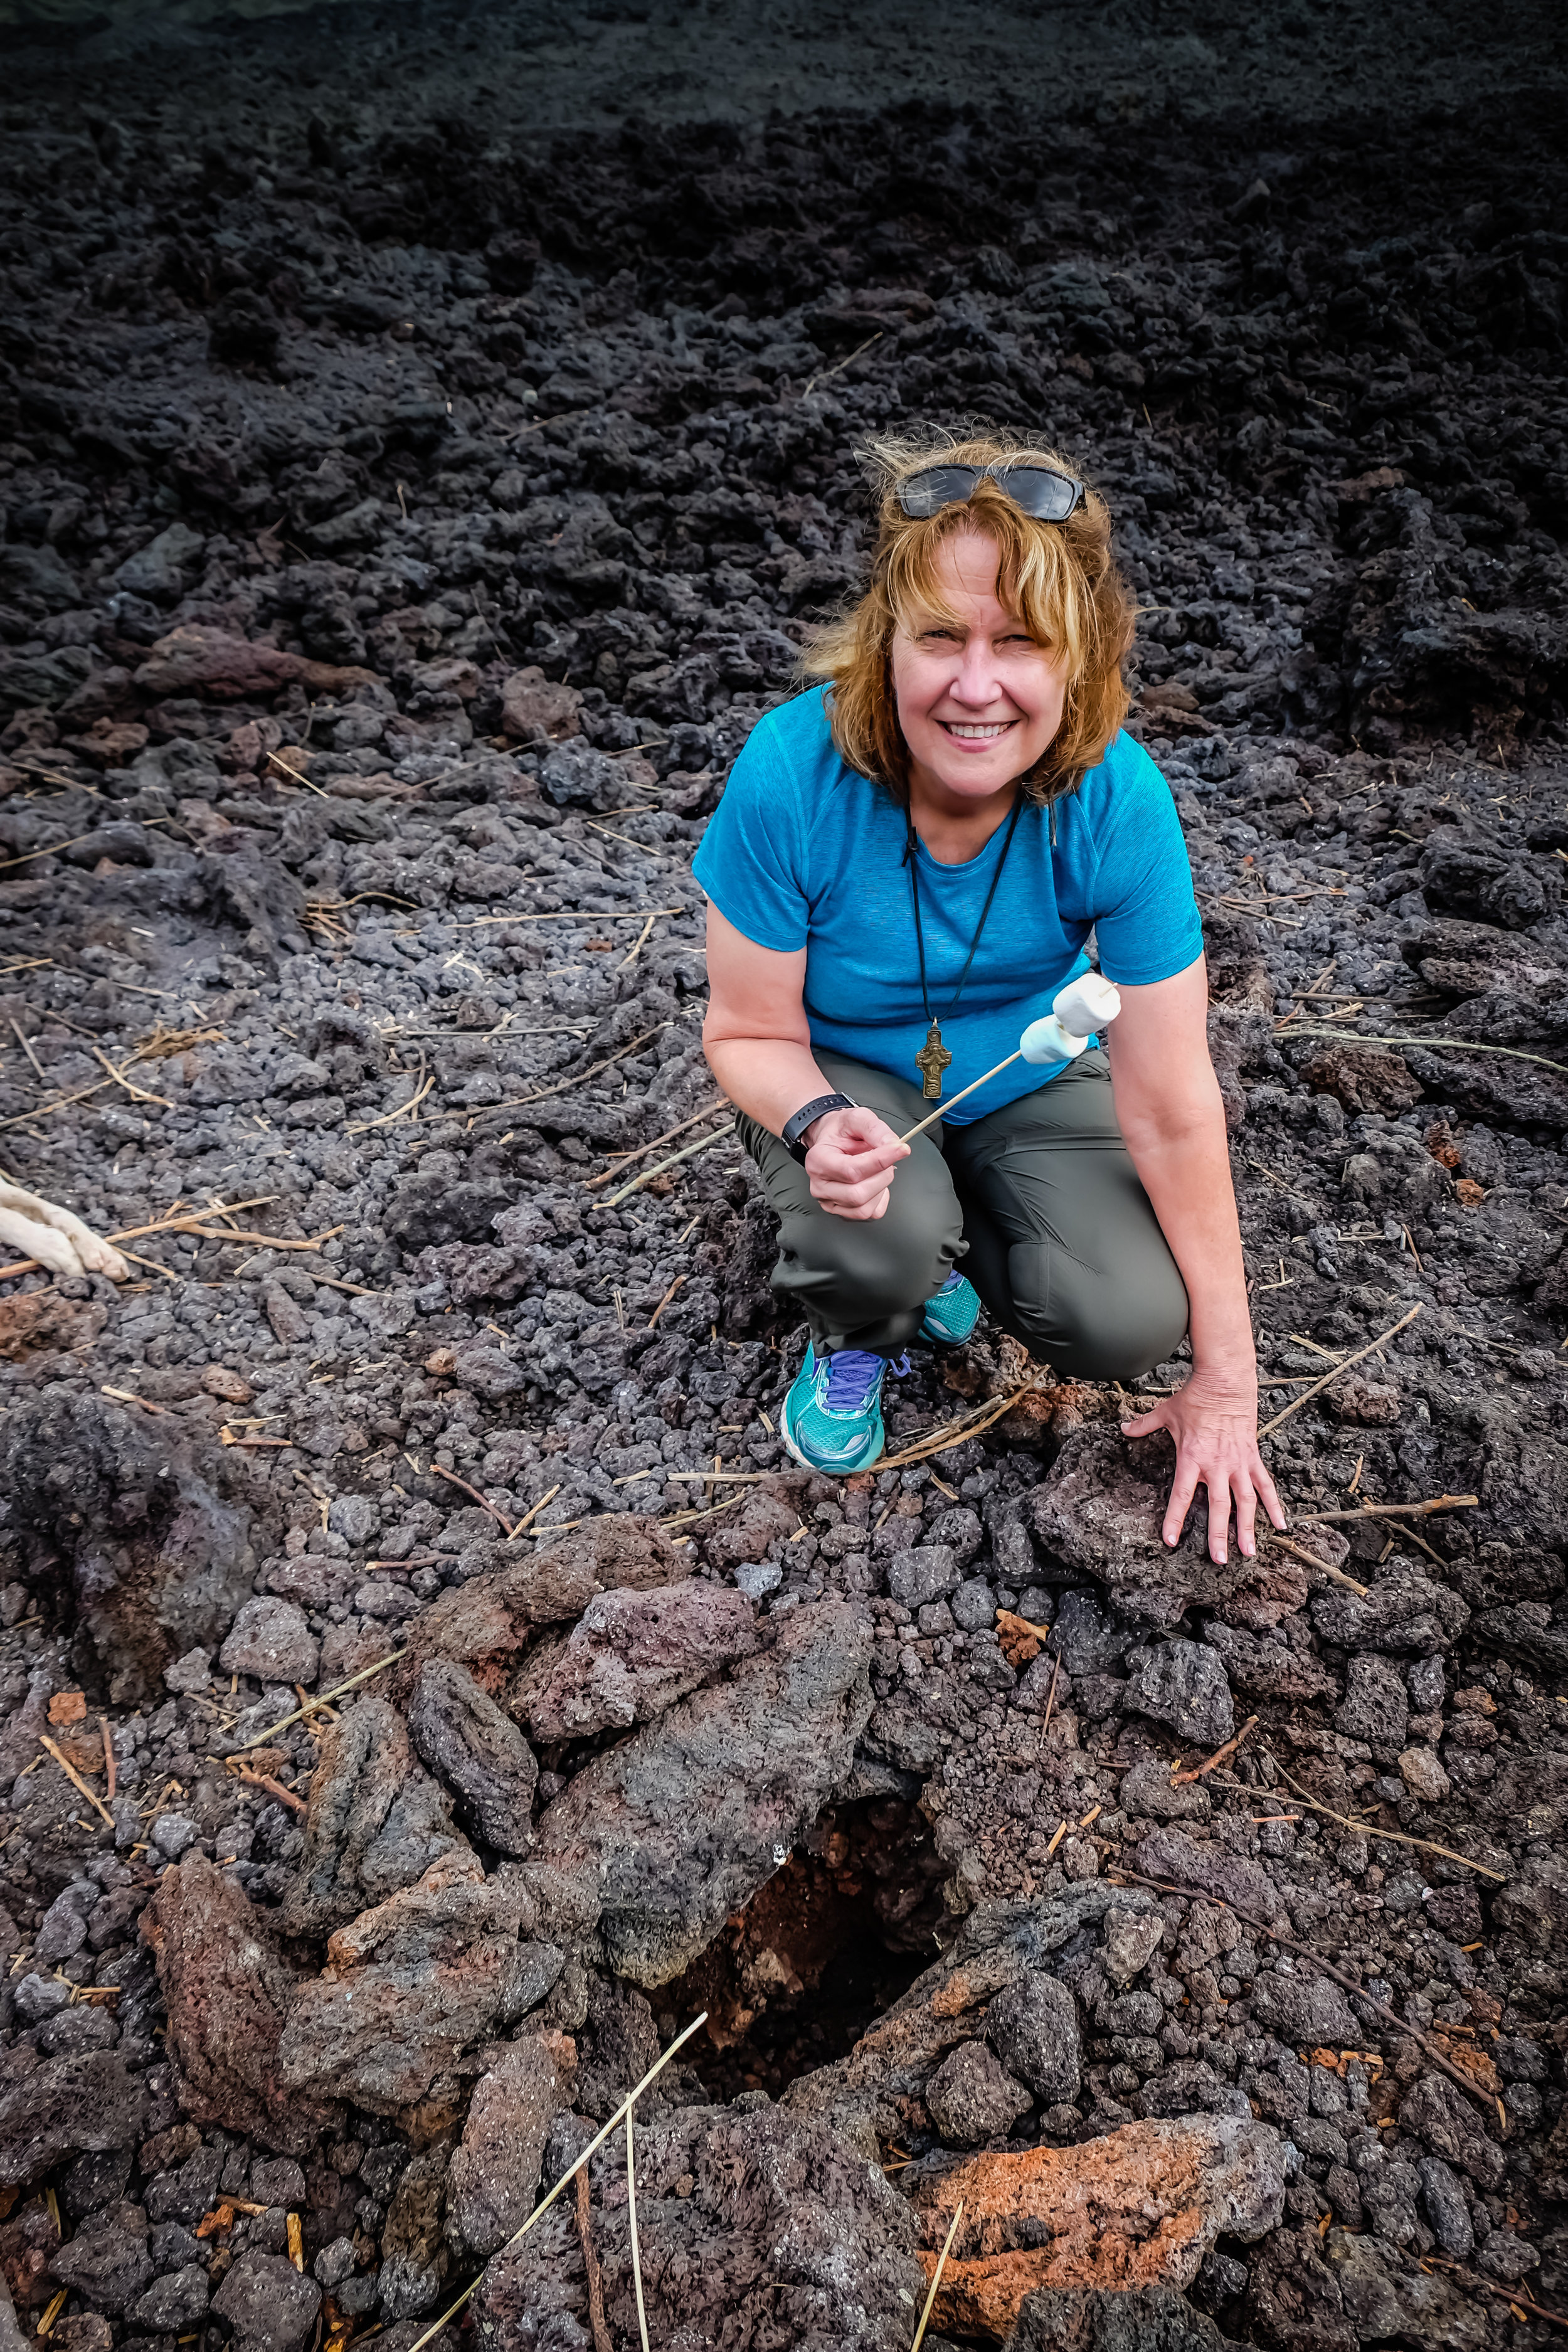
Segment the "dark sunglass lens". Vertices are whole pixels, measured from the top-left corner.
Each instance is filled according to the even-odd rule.
[[[899,487],[900,500],[905,513],[915,519],[928,518],[949,505],[968,500],[980,477],[978,468],[964,467],[942,467],[925,469],[907,478]]]
[[[998,486],[1034,519],[1064,521],[1076,508],[1081,487],[1069,478],[1045,467],[1012,467],[997,475]]]

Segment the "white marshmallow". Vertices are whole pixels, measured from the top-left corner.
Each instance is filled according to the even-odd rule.
[[[1115,986],[1100,974],[1090,971],[1066,985],[1056,996],[1052,1013],[1028,1025],[1021,1036],[1019,1052],[1026,1062],[1038,1065],[1071,1060],[1085,1052],[1089,1035],[1119,1015],[1121,1001]]]
[[[1053,1013],[1068,1034],[1083,1039],[1117,1017],[1121,1008],[1119,990],[1101,974],[1091,971],[1078,977],[1058,992],[1053,1004]]]

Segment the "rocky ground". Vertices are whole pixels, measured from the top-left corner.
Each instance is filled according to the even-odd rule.
[[[401,2352],[482,2272],[463,2326],[489,2352],[572,2352],[637,2341],[625,2138],[514,2248],[510,2235],[700,2008],[711,2021],[637,2105],[641,2272],[655,2345],[906,2347],[960,2200],[931,2344],[1486,2347],[1541,2334],[1568,2291],[1564,1820],[1568,1003],[1563,163],[1552,105],[1531,93],[1410,123],[1250,121],[924,106],[486,146],[408,97],[243,106],[98,71],[66,106],[45,58],[11,118],[0,404],[0,1165],[136,1252],[128,1283],[0,1269],[0,1847],[5,1878],[0,2254],[21,2325],[70,2352],[337,2352],[371,2333]],[[1268,1416],[1292,1536],[1225,1571],[1154,1541],[1164,1441],[1127,1448],[1117,1393],[1050,1381],[996,1334],[916,1361],[889,1414],[893,1465],[841,1486],[793,1469],[774,1429],[802,1341],[769,1293],[772,1227],[701,1060],[701,911],[689,861],[750,725],[789,688],[802,626],[854,583],[868,530],[856,436],[973,414],[1048,430],[1105,488],[1142,608],[1134,721],[1177,794],[1201,896]]]

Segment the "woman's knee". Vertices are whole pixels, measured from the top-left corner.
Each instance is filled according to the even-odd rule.
[[[786,1221],[781,1231],[780,1279],[790,1288],[809,1289],[853,1306],[855,1321],[866,1321],[909,1309],[931,1294],[956,1254],[962,1234],[956,1213],[938,1199],[918,1206],[911,1202],[890,1206],[882,1219],[858,1221],[825,1216]]]
[[[1163,1265],[1150,1265],[1121,1276],[1106,1273],[1081,1284],[1054,1285],[1049,1297],[1015,1297],[1020,1336],[1055,1369],[1075,1378],[1104,1381],[1136,1380],[1173,1355],[1188,1328],[1189,1305],[1186,1291],[1173,1260]]]

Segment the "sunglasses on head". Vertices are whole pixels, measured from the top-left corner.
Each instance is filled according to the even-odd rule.
[[[959,464],[931,466],[905,478],[896,487],[901,509],[911,519],[927,519],[950,505],[966,503],[983,479],[989,478],[1029,517],[1038,520],[1063,523],[1087,495],[1082,482],[1053,468],[1037,465],[999,462],[984,467]]]

